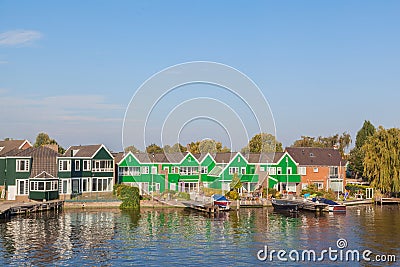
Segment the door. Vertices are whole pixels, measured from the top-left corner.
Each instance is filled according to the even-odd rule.
[[[10,200],[15,200],[16,198],[17,188],[16,184],[15,186],[8,186],[8,192],[7,197],[8,195],[7,199]]]

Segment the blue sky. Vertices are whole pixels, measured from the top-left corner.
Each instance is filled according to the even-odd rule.
[[[0,1],[0,91],[2,122],[0,137],[27,138],[33,141],[38,132],[45,131],[66,147],[75,144],[104,143],[115,151],[121,150],[122,119],[130,99],[139,86],[152,75],[165,68],[183,62],[201,60],[218,62],[229,65],[243,72],[257,84],[270,104],[275,120],[277,138],[287,146],[302,135],[327,135],[349,131],[353,138],[365,119],[385,127],[400,127],[399,105],[400,89],[400,1],[217,1],[116,1],[67,1],[63,2],[45,1]],[[205,138],[209,133],[204,128],[201,132]]]

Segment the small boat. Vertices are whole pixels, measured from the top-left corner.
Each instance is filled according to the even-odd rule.
[[[231,203],[225,196],[217,194],[213,194],[212,197],[213,205],[218,206],[220,210],[229,210],[230,208],[230,203]]]
[[[275,210],[282,210],[292,212],[298,212],[299,210],[300,203],[297,203],[289,200],[277,199],[272,199],[271,201],[273,206]]]
[[[328,205],[327,210],[330,212],[346,212],[346,206],[338,203],[332,200],[327,199],[323,198],[313,198],[312,201],[315,202],[323,203]]]

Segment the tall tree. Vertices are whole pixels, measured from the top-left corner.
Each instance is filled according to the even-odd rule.
[[[278,142],[275,137],[271,134],[267,133],[260,133],[253,136],[246,147],[242,148],[241,152],[244,153],[258,153],[277,152],[282,152],[283,150],[282,143]]]
[[[357,132],[355,143],[355,147],[350,151],[349,162],[349,169],[351,172],[353,177],[358,177],[363,175],[364,169],[364,161],[365,155],[362,149],[361,150],[362,147],[365,143],[367,139],[375,134],[376,130],[374,126],[371,122],[366,120],[363,125],[361,129]]]
[[[365,155],[364,162],[364,176],[368,177],[371,183],[371,185],[385,193],[392,192],[400,192],[400,129],[396,128],[392,128],[387,130],[380,126],[375,134],[366,140],[361,149]]]
[[[126,152],[138,153],[142,153],[143,152],[138,149],[133,145],[127,147],[123,150]]]
[[[38,147],[46,145],[53,144],[58,146],[58,153],[62,154],[66,151],[65,150],[62,146],[59,145],[55,139],[51,139],[47,133],[42,132],[37,135],[36,140],[34,144],[34,147]]]
[[[169,145],[165,145],[163,148],[164,152],[167,153],[173,153],[186,152],[187,149],[179,143],[174,144],[172,147]]]
[[[153,144],[150,145],[146,147],[146,152],[150,154],[152,154],[163,153],[163,149],[159,146],[153,143]]]
[[[337,147],[343,157],[344,157],[345,151],[350,145],[352,140],[350,134],[346,132],[345,132],[340,135],[338,134],[326,137],[320,136],[316,137],[318,138],[306,136],[301,136],[301,139],[297,140],[293,143],[292,147],[311,147],[330,148]]]

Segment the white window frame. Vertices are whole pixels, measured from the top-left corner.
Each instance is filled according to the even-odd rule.
[[[83,160],[83,171],[91,171],[91,160]]]
[[[208,174],[208,166],[201,166],[201,174]]]
[[[319,172],[319,168],[318,167],[314,167],[313,170],[314,173],[318,173]]]
[[[278,175],[282,175],[282,168],[281,167],[277,167],[277,171],[276,174]]]
[[[175,183],[171,183],[170,186],[170,190],[175,191],[176,191],[176,184]]]
[[[265,167],[261,166],[260,167],[260,172],[264,172],[265,171]]]
[[[268,171],[269,175],[276,175],[276,167],[268,167]]]
[[[157,174],[158,170],[157,166],[152,166],[151,169],[151,174]]]
[[[30,170],[30,160],[28,159],[17,159],[16,162],[16,172],[29,172]]]
[[[306,167],[298,167],[298,173],[301,175],[306,175]]]
[[[313,182],[314,186],[315,184],[319,190],[322,189],[324,189],[324,182]]]
[[[76,166],[74,166],[75,170],[76,171],[80,171],[80,160],[75,160],[75,161],[74,165]]]
[[[292,167],[287,167],[287,173],[288,175],[292,175]]]
[[[27,179],[16,179],[17,189],[17,195],[28,195],[29,193],[29,180]],[[21,184],[23,184],[24,188],[23,186],[23,191],[22,193],[20,192],[21,188]]]
[[[93,164],[92,169],[93,172],[113,172],[113,161],[111,160],[93,160]]]
[[[246,167],[241,167],[240,172],[242,175],[246,175]]]
[[[149,166],[141,166],[141,173],[144,174],[149,174]]]
[[[306,190],[308,188],[308,184],[306,183],[302,183],[302,190]]]
[[[240,164],[240,157],[239,155],[237,163],[238,161]]]
[[[232,175],[236,173],[240,174],[239,173],[239,167],[229,167],[229,174]]]
[[[168,166],[164,166],[163,169],[165,171],[169,172],[169,167]]]
[[[59,171],[62,172],[67,171],[71,171],[71,160],[61,159],[59,161]],[[64,163],[66,163],[66,166],[64,166]],[[67,168],[64,168],[65,167]]]

